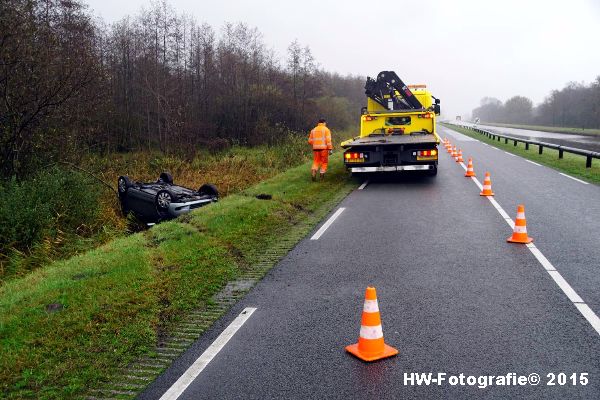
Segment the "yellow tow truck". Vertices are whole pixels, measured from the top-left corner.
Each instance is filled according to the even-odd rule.
[[[440,114],[440,100],[436,98],[427,90],[425,85],[405,85],[394,71],[383,71],[378,74],[377,79],[367,78],[364,91],[367,96],[367,106],[361,110],[360,136],[340,143],[344,150],[344,161],[346,168],[354,174],[361,173],[407,171],[423,171],[432,176],[437,175],[438,153],[437,147],[441,140],[435,130],[435,116]]]

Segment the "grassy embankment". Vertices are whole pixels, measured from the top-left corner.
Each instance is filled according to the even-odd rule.
[[[140,228],[133,222],[128,223],[121,214],[115,193],[86,174],[64,165],[58,165],[24,182],[9,182],[0,186],[0,285],[7,280],[24,275],[48,263],[82,253]],[[85,156],[79,165],[111,185],[116,187],[116,178],[120,175],[128,175],[133,179],[141,181],[155,181],[160,171],[170,171],[174,177],[175,183],[194,188],[208,182],[217,185],[222,197],[241,191],[288,168],[307,161],[311,155],[304,135],[288,134],[273,146],[241,147],[237,146],[215,153],[201,151],[190,161],[177,156],[143,152],[102,156]]]
[[[510,152],[568,174],[585,180],[593,183],[600,184],[600,160],[594,159],[592,163],[592,168],[585,168],[586,159],[585,157],[565,152],[563,155],[563,159],[559,159],[557,150],[546,148],[543,149],[543,154],[538,154],[538,146],[530,145],[529,150],[525,150],[525,144],[519,142],[516,147],[510,140],[508,144],[504,144],[504,140],[500,141],[494,140],[487,137],[474,131],[448,124],[442,124],[446,127],[494,146],[506,151]]]
[[[538,125],[507,124],[501,123],[482,123],[480,124],[495,126],[522,129],[534,130],[546,132],[561,133],[571,134],[594,135],[600,135],[600,129],[592,129],[594,128],[587,129],[583,128],[563,127],[554,127]]]
[[[147,231],[116,239],[101,247],[70,259],[56,262],[32,272],[23,278],[13,279],[0,288],[0,389],[6,398],[72,398],[81,395],[86,389],[109,379],[136,358],[153,350],[160,332],[166,332],[190,310],[200,308],[230,280],[235,279],[292,228],[306,225],[304,234],[356,185],[345,172],[339,154],[334,155],[326,182],[310,182],[308,163],[298,166],[237,194],[232,194],[221,201],[175,220],[158,225]],[[257,194],[271,194],[273,199],[259,200]]]

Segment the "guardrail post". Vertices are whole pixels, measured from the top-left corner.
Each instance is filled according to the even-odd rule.
[[[525,144],[525,149],[528,150],[529,150],[529,144],[527,141]]]
[[[517,144],[517,140],[514,140],[514,145],[516,148]]]
[[[563,157],[563,150],[561,149],[559,149],[559,159],[562,159]]]
[[[591,156],[587,156],[586,159],[586,168],[591,168],[592,166],[592,158]]]
[[[505,144],[508,144],[508,138],[505,138]]]
[[[542,154],[543,152],[543,146],[541,145],[539,145],[539,154]]]

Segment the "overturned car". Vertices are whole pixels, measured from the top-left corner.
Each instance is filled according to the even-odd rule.
[[[217,201],[219,197],[218,189],[213,184],[204,184],[197,191],[174,184],[172,175],[163,171],[156,182],[152,183],[134,182],[127,176],[118,176],[118,195],[122,210],[125,215],[132,213],[140,220],[147,223],[159,222],[163,220],[171,219],[195,209]]]

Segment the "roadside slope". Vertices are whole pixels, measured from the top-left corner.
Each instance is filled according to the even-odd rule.
[[[0,361],[0,386],[8,398],[70,398],[80,395],[87,389],[110,379],[136,358],[153,351],[160,338],[168,334],[171,327],[189,311],[203,308],[213,295],[242,273],[289,230],[307,220],[312,222],[306,232],[356,185],[345,172],[340,157],[333,156],[326,183],[311,183],[307,164],[296,167],[236,195],[232,195],[220,202],[173,221],[161,224],[148,231],[117,240],[83,255],[52,264],[25,277],[11,282],[0,289],[0,343],[3,349]],[[265,194],[267,200],[257,198],[257,194]]]

